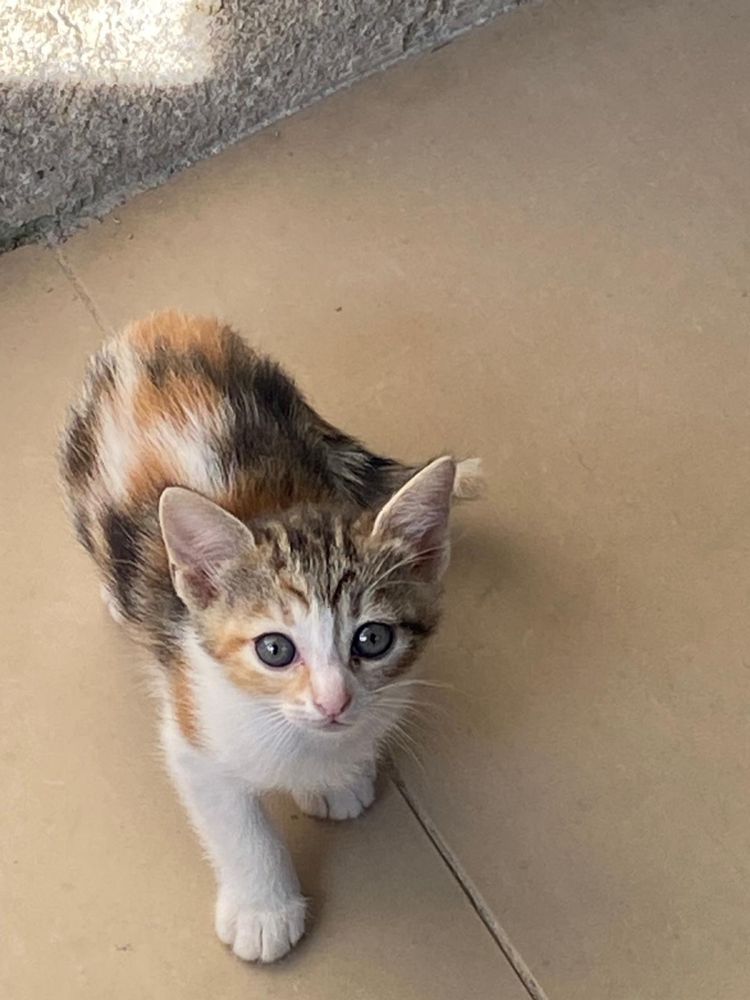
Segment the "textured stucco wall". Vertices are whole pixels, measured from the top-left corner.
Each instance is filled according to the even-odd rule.
[[[170,173],[335,88],[402,57],[448,39],[471,25],[518,4],[515,0],[210,0],[3,0],[0,11],[0,249],[46,235],[65,234],[82,218],[103,212],[129,194],[159,182]]]

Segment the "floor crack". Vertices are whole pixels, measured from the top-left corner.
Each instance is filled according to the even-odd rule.
[[[57,263],[65,276],[72,285],[75,292],[101,331],[108,337],[112,335],[111,329],[96,305],[93,298],[88,291],[85,285],[79,278],[60,247],[52,246],[51,248]]]
[[[476,887],[433,823],[408,790],[395,765],[391,764],[391,777],[400,795],[465,895],[485,928],[503,953],[532,1000],[550,1000],[511,941],[507,933],[498,922]]]

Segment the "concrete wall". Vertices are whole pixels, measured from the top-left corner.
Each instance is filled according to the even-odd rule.
[[[441,42],[521,0],[163,0],[135,0],[117,5],[101,0],[14,0],[0,9],[0,249],[43,237],[63,235],[84,218],[104,212],[134,192],[159,183],[171,173],[333,89],[403,57]]]

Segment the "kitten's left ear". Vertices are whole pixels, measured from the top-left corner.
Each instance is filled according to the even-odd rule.
[[[254,545],[252,535],[242,522],[217,505],[194,492],[180,487],[169,487],[162,492],[159,504],[159,517],[162,535],[170,562],[170,570],[176,593],[188,607],[195,605],[204,609],[217,598],[220,588],[220,579],[223,568]]]
[[[448,529],[450,506],[456,473],[456,464],[450,456],[444,456],[435,460],[413,476],[385,505],[378,514],[372,532],[372,537],[379,538],[395,537],[404,541],[421,556],[414,565],[428,578],[438,578],[447,567],[449,552],[449,538]]]

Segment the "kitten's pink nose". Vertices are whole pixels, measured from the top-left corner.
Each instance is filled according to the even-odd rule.
[[[342,690],[333,694],[321,696],[321,700],[315,700],[314,703],[318,711],[329,721],[335,721],[346,709],[352,701],[352,697],[350,693],[344,690]]]

